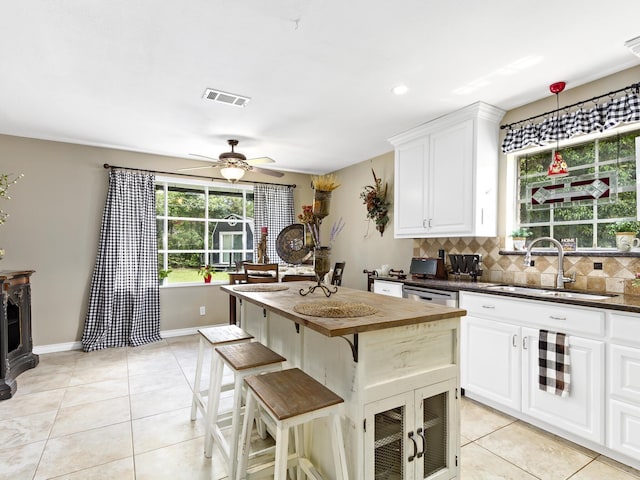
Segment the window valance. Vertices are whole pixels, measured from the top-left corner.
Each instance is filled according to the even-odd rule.
[[[596,102],[592,108],[585,108],[579,104],[577,111],[560,114],[562,110],[554,112],[556,116],[546,117],[539,123],[527,123],[517,128],[510,124],[501,148],[504,153],[509,153],[532,145],[539,146],[559,140],[569,139],[576,135],[604,131],[612,128],[623,122],[627,123],[640,121],[640,98],[636,92],[632,92],[600,104]],[[513,125],[521,125],[521,122]]]

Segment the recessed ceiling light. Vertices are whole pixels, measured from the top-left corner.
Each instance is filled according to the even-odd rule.
[[[396,95],[402,95],[408,92],[408,87],[405,85],[396,85],[392,90],[392,92]]]
[[[630,40],[626,41],[624,45],[635,55],[640,57],[640,37],[637,37]]]

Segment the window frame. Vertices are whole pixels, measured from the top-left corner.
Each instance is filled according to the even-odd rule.
[[[205,259],[209,259],[212,254],[224,255],[240,252],[253,254],[253,247],[249,248],[248,243],[247,227],[252,231],[255,240],[255,231],[254,218],[247,216],[247,207],[248,195],[253,193],[253,184],[235,184],[231,185],[227,182],[192,179],[177,179],[173,177],[157,175],[156,180],[156,189],[162,184],[164,191],[163,215],[158,214],[156,205],[156,221],[163,221],[162,245],[158,244],[157,257],[163,256],[158,266],[167,271],[169,265],[169,254],[194,253],[201,254]],[[204,196],[204,217],[176,217],[168,215],[169,211],[169,188],[174,185],[203,188]],[[169,221],[177,221],[200,222],[204,225],[203,249],[169,249]],[[209,199],[211,191],[227,192],[230,188],[242,192],[242,218],[211,218],[209,210]],[[244,226],[241,231],[228,233],[241,234],[242,240],[242,250],[225,251],[221,243],[217,249],[212,248],[212,235],[210,231],[210,225],[217,223],[240,223]],[[217,285],[228,283],[228,279],[209,282],[209,284],[202,282],[192,282],[164,283],[161,288],[170,287]],[[216,232],[220,235],[225,232]]]
[[[550,160],[553,151],[555,151],[555,143],[549,143],[542,146],[526,148],[507,154],[505,198],[513,200],[506,203],[506,249],[515,251],[509,233],[523,226],[519,221],[519,216],[521,201],[519,179],[519,159],[524,155],[532,155],[542,152],[548,151]],[[592,143],[619,135],[624,135],[637,131],[636,140],[635,158],[636,178],[635,186],[636,198],[636,218],[628,217],[619,217],[626,219],[640,220],[640,147],[640,121],[603,132],[599,132],[591,134],[578,136],[568,140],[560,141],[560,150],[586,143]],[[615,247],[577,247],[577,253],[618,252]],[[564,221],[561,225],[578,224],[585,224],[585,220],[576,220],[572,221]],[[632,191],[629,186],[618,186],[617,192]],[[613,162],[608,160],[599,165],[604,165]],[[595,225],[597,219],[591,219],[590,222]],[[594,237],[597,235],[594,229]]]

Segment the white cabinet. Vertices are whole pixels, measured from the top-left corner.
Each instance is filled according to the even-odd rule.
[[[365,458],[364,479],[419,479],[440,480],[456,478],[458,469],[457,453],[459,436],[450,432],[451,425],[458,425],[456,402],[456,381],[452,379],[391,397],[365,404]]]
[[[569,397],[563,397],[545,392],[538,388],[538,341],[539,329],[522,328],[522,351],[523,355],[522,386],[522,405],[521,409],[523,413],[586,439],[599,443],[604,443],[604,373],[605,347],[604,342],[570,335],[569,340],[571,382]]]
[[[608,358],[608,369],[609,397],[607,401],[608,426],[607,433],[607,446],[613,450],[636,459],[640,458],[640,316],[629,314],[609,313],[610,331],[610,342]]]
[[[386,295],[401,298],[403,297],[403,284],[399,282],[395,282],[382,280],[374,280],[373,289],[374,293]]]
[[[466,236],[495,236],[497,228],[498,124],[505,111],[483,103],[479,102],[393,137],[389,140],[395,147],[394,232],[395,238],[438,237],[451,235]]]
[[[460,307],[468,310],[468,316],[462,318],[461,340],[462,344],[461,363],[462,386],[468,395],[496,406],[507,406],[511,413],[519,412],[524,415],[593,442],[604,444],[604,376],[605,342],[597,338],[586,338],[582,336],[604,331],[604,314],[598,311],[543,302],[461,292]],[[569,396],[564,398],[538,389],[538,340],[540,328],[567,333],[569,340],[571,382]]]
[[[461,385],[469,392],[473,392],[496,403],[516,410],[520,408],[521,380],[521,355],[517,344],[520,333],[520,327],[501,322],[479,318],[472,316],[463,317],[461,332]]]

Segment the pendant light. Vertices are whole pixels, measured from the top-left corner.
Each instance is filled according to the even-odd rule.
[[[554,178],[559,177],[563,177],[569,175],[568,167],[562,156],[559,152],[559,138],[560,132],[556,130],[556,149],[548,169],[548,177]],[[556,114],[557,116],[556,129],[559,130],[560,124],[559,93],[563,91],[567,83],[561,81],[554,83],[549,86],[550,91],[556,95],[556,101],[557,105]]]

